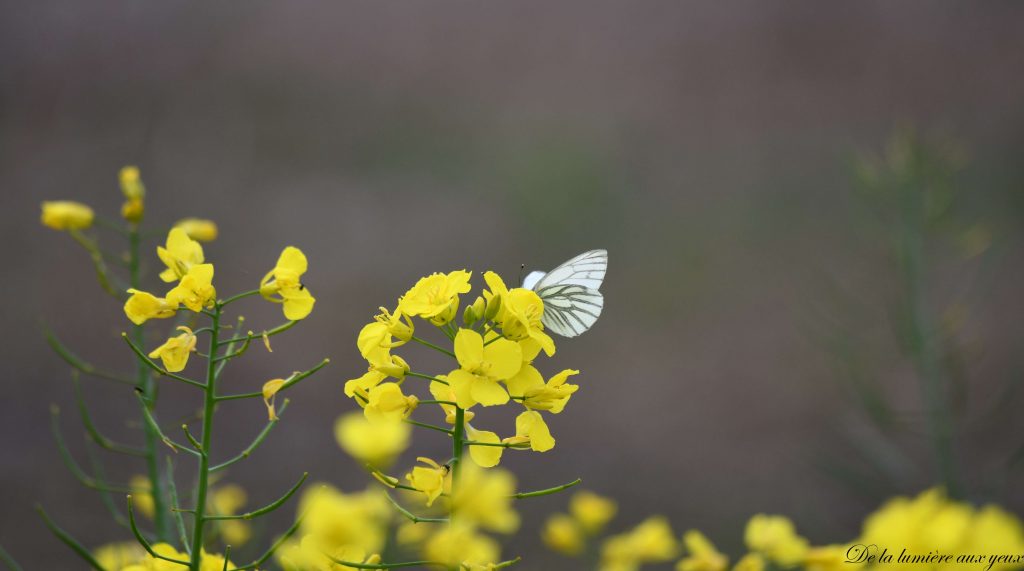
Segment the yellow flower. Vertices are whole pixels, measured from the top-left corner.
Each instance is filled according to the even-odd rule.
[[[313,535],[319,543],[327,549],[334,549],[346,546],[357,546],[369,553],[379,552],[384,547],[388,532],[388,525],[393,515],[393,509],[382,491],[376,486],[359,493],[345,494],[329,485],[317,484],[306,491],[299,502],[298,513],[305,514],[302,525],[302,535]]]
[[[129,199],[122,205],[121,212],[122,218],[130,222],[134,222],[136,223],[142,220],[145,211],[143,199]]]
[[[160,357],[166,370],[170,372],[179,372],[183,370],[187,363],[190,353],[195,350],[197,339],[190,328],[183,326],[176,327],[176,329],[184,332],[176,337],[171,337],[162,345],[152,351],[149,355],[150,359]]]
[[[700,532],[696,530],[688,530],[683,537],[683,543],[688,555],[676,564],[676,571],[725,571],[728,567],[728,557],[723,554]],[[749,571],[757,571],[751,569]]]
[[[212,307],[216,298],[216,291],[212,283],[214,272],[213,264],[204,264],[193,265],[181,279],[178,285],[170,290],[166,296],[166,300],[171,306],[176,307],[180,304],[185,306],[193,312],[199,312],[205,307]]]
[[[443,384],[448,382],[447,375],[437,375],[437,381],[430,381],[429,389],[434,399],[441,401],[454,402],[456,399],[456,395],[450,384]],[[454,405],[441,403],[439,405],[445,414],[445,419],[446,423],[455,425],[456,419],[456,408]],[[468,424],[475,416],[475,412],[468,410],[464,410],[464,421]]]
[[[498,339],[485,345],[483,337],[477,332],[467,329],[460,329],[454,340],[454,349],[460,368],[448,374],[448,379],[456,395],[456,400],[461,408],[467,409],[478,403],[487,406],[506,404],[509,400],[509,395],[497,382],[501,380],[507,380],[516,374],[522,365],[522,351],[519,344],[505,339]]]
[[[480,569],[492,564],[500,559],[500,549],[498,544],[492,539],[477,532],[472,525],[461,523],[457,520],[450,525],[444,526],[428,540],[424,548],[424,554],[425,558],[461,568]]]
[[[136,542],[122,542],[108,544],[97,548],[93,553],[94,559],[105,569],[112,570],[120,570],[135,564],[143,559],[146,553],[142,547]]]
[[[750,519],[745,530],[745,542],[748,548],[752,551],[760,553],[772,561],[784,566],[791,566],[800,562],[805,555],[809,546],[807,540],[797,535],[793,523],[784,516],[774,516],[762,514],[757,514]]]
[[[733,571],[764,571],[766,567],[766,563],[764,557],[757,553],[748,553],[739,560],[733,568]],[[807,569],[809,570],[814,568],[808,567]],[[841,568],[836,568],[837,571]]]
[[[210,503],[212,511],[219,515],[235,515],[247,503],[247,494],[243,488],[235,484],[228,484],[215,489],[211,495]],[[247,542],[251,535],[251,531],[249,523],[243,520],[224,520],[219,522],[219,530],[226,544],[234,546],[240,546]]]
[[[564,555],[572,557],[580,555],[585,547],[585,538],[576,520],[565,514],[555,514],[547,519],[541,533],[542,539],[549,548]]]
[[[221,571],[225,569],[232,570],[238,569],[235,565],[229,561],[225,562],[225,558],[217,554],[211,554],[203,550],[201,554],[199,571]],[[179,564],[154,557],[147,553],[137,567],[139,571],[173,571],[182,568]],[[176,550],[173,546],[165,543],[159,543],[152,546],[154,552],[164,557],[189,561],[189,556]],[[136,565],[120,571],[136,570]]]
[[[378,385],[387,378],[387,375],[372,368],[358,378],[346,381],[344,388],[345,395],[351,398],[356,398],[362,407],[369,401],[369,391]]]
[[[847,562],[847,552],[850,546],[840,545],[828,545],[830,546],[811,547],[805,555],[803,562],[803,568],[807,571],[841,571],[845,569],[850,569],[852,564]],[[759,569],[754,569],[750,571],[762,571],[763,566]]]
[[[629,532],[611,537],[604,542],[601,553],[601,569],[628,570],[638,569],[642,564],[669,561],[675,557],[678,548],[671,529],[666,519],[660,516],[654,516],[646,520]]]
[[[365,549],[357,545],[348,545],[332,546],[324,545],[321,539],[311,535],[305,535],[299,543],[292,542],[280,549],[277,558],[282,567],[286,571],[344,571],[357,569],[350,566],[335,563],[332,559],[360,564],[367,563],[371,564],[379,561],[379,557],[373,556],[367,557]]]
[[[202,242],[209,242],[215,240],[218,236],[218,227],[212,220],[196,218],[185,218],[175,223],[174,227],[183,229],[187,235],[194,240]]]
[[[315,300],[309,291],[301,281],[301,276],[307,271],[307,259],[300,249],[288,245],[283,251],[279,258],[275,267],[261,280],[260,293],[266,300],[282,304],[285,317],[290,320],[300,320],[308,316],[314,306]]]
[[[554,340],[544,332],[542,322],[544,303],[534,291],[523,288],[508,289],[498,274],[489,270],[484,276],[490,291],[486,293],[490,301],[497,299],[499,308],[494,319],[501,325],[502,333],[506,338],[514,340],[532,339],[540,345],[549,357],[555,353]]]
[[[119,179],[120,187],[125,198],[130,200],[135,199],[141,199],[145,197],[145,187],[141,180],[139,169],[135,166],[124,166],[119,173]]]
[[[417,460],[426,466],[416,466],[405,476],[412,486],[427,496],[426,505],[431,506],[436,499],[444,492],[450,470],[448,466],[441,466],[431,459],[424,457],[418,457]]]
[[[399,301],[399,310],[406,315],[419,317],[430,320],[434,325],[443,325],[453,319],[457,313],[459,305],[459,294],[467,293],[471,288],[469,281],[471,277],[471,273],[464,270],[457,270],[447,274],[436,273],[420,279]]]
[[[518,528],[520,521],[519,516],[514,509],[511,496],[515,493],[516,483],[514,476],[508,471],[501,469],[484,470],[471,463],[463,463],[460,469],[459,480],[452,497],[452,511],[458,514],[458,518],[488,530],[500,533],[512,533]]]
[[[161,272],[160,277],[164,282],[172,282],[185,276],[191,267],[204,263],[205,258],[202,247],[199,243],[193,240],[180,228],[171,228],[166,241],[166,246],[157,248],[158,256],[167,268]]]
[[[132,491],[132,502],[133,510],[138,512],[151,519],[155,511],[154,501],[151,492],[151,481],[147,476],[139,475],[134,475],[129,481],[129,486]]]
[[[285,379],[278,378],[265,382],[262,388],[262,396],[268,411],[268,416],[270,421],[274,421],[278,420],[275,407],[276,394],[280,391],[287,382]]]
[[[587,534],[593,535],[601,531],[604,527],[615,515],[617,511],[617,506],[614,500],[600,496],[590,491],[581,491],[574,494],[570,500],[569,511]]]
[[[566,369],[555,375],[545,384],[539,372],[531,365],[523,365],[518,374],[507,382],[509,394],[514,397],[521,397],[522,404],[529,409],[548,411],[556,415],[562,411],[572,395],[579,389],[578,385],[565,383],[568,377],[579,374],[578,370]]]
[[[472,445],[469,448],[470,457],[479,467],[490,468],[498,465],[503,454],[504,448],[500,446]],[[494,444],[500,444],[501,440],[497,434],[493,432],[474,429],[467,421],[465,425],[467,435],[470,441],[475,442]]]
[[[44,201],[42,205],[41,223],[55,230],[79,230],[89,228],[92,224],[94,216],[93,210],[88,206],[74,201]]]
[[[408,447],[411,428],[408,424],[401,422],[370,422],[360,413],[354,412],[339,417],[335,424],[335,438],[343,450],[360,462],[383,468],[390,466],[396,457]]]
[[[533,451],[544,452],[553,448],[556,440],[551,436],[549,428],[540,413],[533,411],[527,411],[520,414],[516,419],[516,436],[504,439],[504,442],[515,444],[528,444]]]
[[[177,305],[169,302],[164,298],[158,298],[147,292],[131,289],[127,289],[131,295],[124,305],[124,312],[131,321],[137,325],[145,323],[149,319],[174,317]]]
[[[369,391],[369,398],[364,409],[365,417],[372,422],[396,422],[408,417],[414,411],[418,404],[418,398],[414,395],[407,396],[402,393],[401,388],[397,383],[384,383]]]

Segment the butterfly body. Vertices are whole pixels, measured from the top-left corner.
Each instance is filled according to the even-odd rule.
[[[534,290],[544,303],[544,314],[542,320],[545,328],[563,337],[575,337],[590,329],[600,315],[603,308],[603,297],[599,290],[606,273],[608,257],[606,250],[600,249],[586,252],[571,259],[547,273],[533,271],[523,280],[523,287]]]

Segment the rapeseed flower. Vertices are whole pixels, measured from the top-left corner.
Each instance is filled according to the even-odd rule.
[[[206,219],[194,218],[185,218],[175,223],[174,227],[182,229],[191,239],[202,242],[209,242],[215,240],[218,236],[218,228],[215,222]]]
[[[178,304],[169,302],[166,298],[159,298],[147,292],[131,289],[126,291],[131,295],[124,305],[124,312],[131,321],[137,325],[141,325],[150,319],[174,317]]]
[[[457,270],[447,274],[435,273],[421,279],[404,295],[400,298],[398,309],[405,315],[421,317],[428,320],[435,325],[443,325],[451,321],[457,313],[459,306],[459,295],[470,291],[471,287],[469,282],[472,274],[464,270]]]
[[[484,338],[478,332],[468,329],[460,329],[454,340],[455,355],[460,367],[448,374],[447,378],[455,393],[457,403],[462,408],[467,409],[479,403],[485,406],[500,405],[509,402],[509,394],[499,385],[499,381],[506,380],[517,374],[522,365],[522,351],[518,343],[504,339],[496,339],[485,345]]]
[[[369,422],[362,413],[354,412],[339,417],[334,426],[335,439],[344,451],[360,462],[376,467],[385,468],[391,465],[397,456],[408,447],[411,428],[409,424],[398,421],[392,422]]]
[[[164,247],[157,247],[157,254],[166,267],[159,275],[162,280],[169,283],[184,277],[192,267],[204,263],[205,259],[202,247],[199,243],[189,237],[182,228],[172,228],[169,233]]]
[[[416,466],[405,476],[412,487],[426,495],[426,506],[431,506],[435,500],[445,492],[449,482],[448,478],[450,471],[449,466],[441,466],[430,458],[418,457],[417,461],[421,462],[424,466]]]
[[[195,350],[197,339],[195,335],[190,328],[184,326],[180,326],[175,329],[183,332],[180,335],[170,338],[162,345],[152,351],[149,355],[150,359],[159,357],[162,361],[166,370],[170,372],[179,372],[184,369],[191,353]]]
[[[301,320],[308,316],[312,310],[316,300],[301,281],[301,277],[307,270],[307,260],[302,251],[295,247],[289,246],[284,249],[273,269],[265,275],[260,284],[260,294],[269,301],[282,304],[285,317],[290,320]]]
[[[43,201],[42,206],[41,223],[46,226],[59,231],[88,229],[92,224],[94,217],[93,211],[88,205],[72,201]]]

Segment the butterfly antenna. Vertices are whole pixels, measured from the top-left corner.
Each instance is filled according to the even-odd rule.
[[[525,264],[521,264],[517,283],[522,284],[523,282],[523,273],[525,269]]]

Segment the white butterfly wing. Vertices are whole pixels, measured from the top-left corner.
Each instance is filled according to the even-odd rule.
[[[599,249],[586,252],[575,257],[562,264],[541,277],[533,287],[534,291],[538,291],[544,287],[559,284],[583,286],[595,290],[599,290],[607,271],[608,255],[606,250]]]
[[[536,293],[544,301],[544,310],[542,321],[546,329],[564,337],[576,337],[591,328],[600,315],[603,308],[603,296],[599,291],[578,285],[566,284],[556,284],[537,289]]]
[[[596,322],[603,308],[603,297],[599,290],[606,273],[608,257],[606,250],[600,249],[586,252],[569,260],[548,273],[531,272],[524,281],[523,287],[532,288],[544,302],[545,309],[542,321],[546,329],[564,337],[575,337],[586,331]]]

